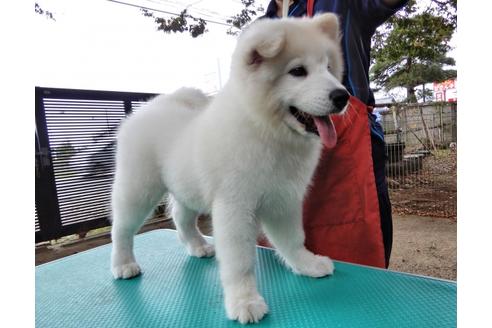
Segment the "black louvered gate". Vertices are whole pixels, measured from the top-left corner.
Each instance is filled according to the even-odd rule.
[[[76,233],[83,233],[93,229],[109,225],[111,185],[114,173],[114,160],[117,129],[123,118],[155,95],[148,93],[135,93],[47,88],[35,87],[36,134],[35,132],[36,171],[35,224],[36,242],[49,240]]]

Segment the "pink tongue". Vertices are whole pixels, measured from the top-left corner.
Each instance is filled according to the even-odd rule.
[[[336,131],[330,116],[325,117],[327,118],[322,118],[314,117],[314,122],[316,126],[323,144],[328,149],[334,148],[337,142],[337,136]]]

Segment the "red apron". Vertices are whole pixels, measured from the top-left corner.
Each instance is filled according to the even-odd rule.
[[[338,260],[385,268],[385,258],[380,219],[379,206],[375,182],[371,149],[371,141],[367,110],[367,106],[355,97],[351,97],[349,106],[344,116],[331,116],[338,135],[337,145],[328,151],[325,147],[313,178],[313,184],[305,197],[303,218],[306,240],[305,244],[307,248],[317,254],[325,255]]]
[[[380,220],[379,206],[375,182],[371,149],[371,141],[367,106],[355,97],[351,97],[349,106],[344,116],[331,116],[337,132],[338,140],[334,149],[323,148],[321,158],[314,175],[312,184],[308,192],[304,203],[303,220],[306,237],[305,244],[308,249],[317,254],[325,255],[337,260],[385,268],[385,255]],[[266,240],[261,240],[260,245],[270,246]]]

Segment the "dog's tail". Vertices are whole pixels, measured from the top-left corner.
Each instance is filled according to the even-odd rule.
[[[192,110],[200,110],[206,107],[210,101],[210,97],[209,97],[200,90],[198,89],[185,87],[177,90],[173,93],[167,96],[168,100],[173,100]]]

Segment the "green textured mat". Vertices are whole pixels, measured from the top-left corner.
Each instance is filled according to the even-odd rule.
[[[216,261],[212,259],[199,259],[189,257],[177,239],[176,233],[171,230],[157,230],[136,236],[135,252],[144,274],[131,280],[113,280],[109,269],[110,245],[103,246],[56,261],[36,267],[36,327],[193,327],[216,327],[243,326],[226,318]],[[319,279],[297,276],[282,266],[271,250],[258,248],[257,277],[259,288],[271,311],[257,326],[264,327],[456,327],[456,283],[336,262],[335,276]]]

